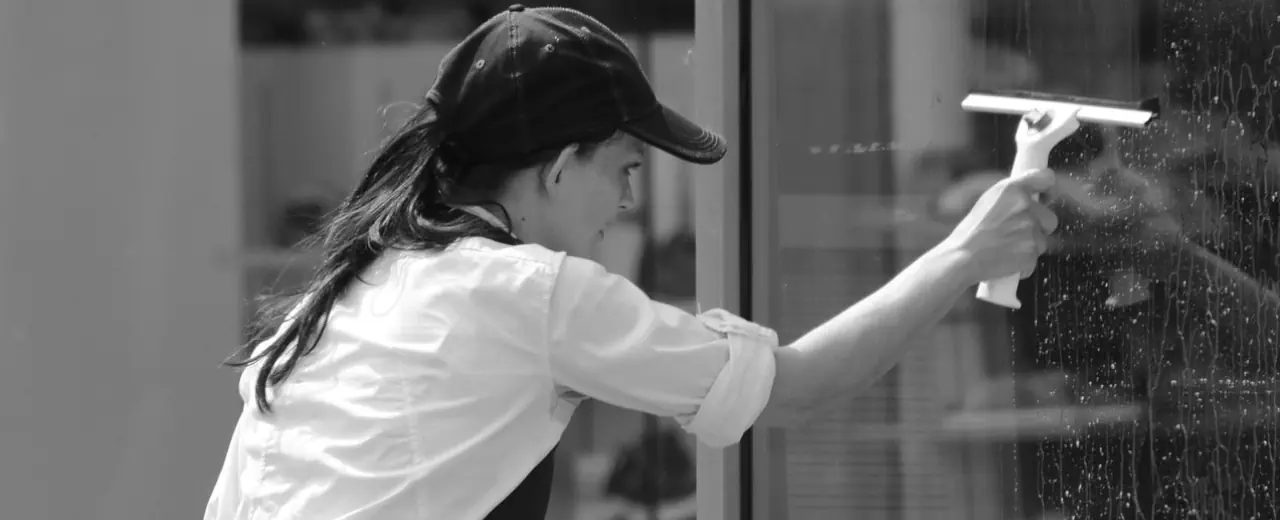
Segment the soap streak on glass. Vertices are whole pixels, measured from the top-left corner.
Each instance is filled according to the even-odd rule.
[[[1280,44],[1280,13],[1274,2],[1162,0],[1146,2],[1027,2],[987,24],[987,38],[1025,49],[1043,72],[1039,89],[1102,97],[1159,95],[1169,108],[1147,130],[1088,128],[1054,152],[1061,183],[1053,195],[1063,220],[1057,248],[1022,292],[1032,303],[1016,313],[1014,369],[1018,374],[1056,374],[1054,386],[1020,385],[1016,398],[1020,407],[1064,402],[1095,406],[1119,402],[1140,404],[1145,412],[1127,424],[1095,427],[1070,440],[1029,438],[1019,446],[1017,467],[1024,515],[1057,514],[1067,518],[1276,518],[1280,513],[1276,444],[1280,416],[1277,354],[1280,305],[1276,282],[1280,277],[1280,188],[1278,184],[1276,64],[1270,52]],[[1011,122],[992,122],[997,137],[1011,128]],[[988,10],[1007,4],[989,0]],[[1059,40],[1076,33],[1069,46]]]

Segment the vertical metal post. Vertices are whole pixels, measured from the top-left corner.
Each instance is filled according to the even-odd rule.
[[[741,238],[742,226],[740,210],[741,167],[745,150],[746,137],[740,125],[741,52],[740,11],[744,2],[740,0],[698,0],[696,4],[694,65],[695,69],[695,117],[701,123],[726,136],[734,150],[719,164],[701,167],[695,178],[695,220],[697,251],[697,299],[700,309],[721,308],[732,311],[741,311]],[[740,507],[742,483],[739,448],[715,449],[699,444],[697,451],[697,517],[701,520],[744,520]]]

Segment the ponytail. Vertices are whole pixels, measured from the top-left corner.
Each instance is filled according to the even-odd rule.
[[[495,206],[511,221],[504,208],[494,200],[515,172],[553,160],[559,149],[533,152],[515,160],[494,162],[476,161],[447,133],[437,92],[431,91],[414,117],[384,143],[354,190],[327,219],[319,233],[307,239],[304,245],[324,250],[323,260],[303,289],[296,292],[263,298],[263,306],[250,330],[250,340],[225,361],[225,365],[243,369],[259,363],[254,388],[256,406],[263,414],[272,412],[268,391],[284,382],[302,359],[316,348],[326,328],[330,311],[359,278],[382,254],[391,249],[438,250],[464,237],[484,237],[507,245],[520,243],[510,232],[457,207],[461,205]],[[581,151],[591,150],[615,135],[612,131],[578,143]]]

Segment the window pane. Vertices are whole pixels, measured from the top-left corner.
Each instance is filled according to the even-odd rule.
[[[983,303],[964,301],[902,365],[849,405],[803,428],[761,432],[755,451],[756,516],[766,518],[1265,518],[1276,517],[1275,387],[1280,246],[1276,116],[1277,66],[1271,57],[1280,40],[1280,9],[1272,1],[1118,0],[871,0],[856,2],[759,0],[752,6],[752,133],[755,266],[754,311],[789,341],[872,291],[950,229],[985,186],[1006,175],[1012,159],[1016,117],[967,114],[958,107],[966,92],[983,89],[1022,89],[1132,101],[1157,96],[1163,104],[1159,121],[1141,130],[1087,126],[1055,150],[1051,163],[1061,179],[1052,201],[1064,223],[1051,252],[1019,292],[1023,307],[1014,313]]]

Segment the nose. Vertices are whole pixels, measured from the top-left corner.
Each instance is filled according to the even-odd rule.
[[[629,180],[624,184],[619,206],[621,211],[630,211],[635,205],[635,200],[633,191],[631,186],[631,182]]]

